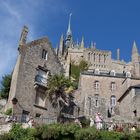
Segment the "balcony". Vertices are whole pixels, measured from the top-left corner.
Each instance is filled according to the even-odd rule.
[[[34,85],[36,89],[38,87],[47,88],[47,79],[43,77],[40,75],[36,75],[35,78],[35,82]]]

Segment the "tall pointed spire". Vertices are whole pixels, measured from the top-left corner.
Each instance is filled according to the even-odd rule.
[[[135,39],[133,43],[132,54],[138,53],[137,45],[136,44]]]
[[[73,44],[72,40],[72,36],[71,25],[71,18],[72,14],[71,12],[69,16],[69,20],[68,27],[67,34],[65,42],[66,48],[71,48],[72,46],[72,42]]]
[[[136,44],[135,40],[133,43],[132,52],[132,57],[131,55],[132,59],[132,62],[138,62],[139,56],[138,50]]]
[[[69,18],[68,28],[67,32],[67,36],[72,34],[71,27],[71,19],[72,13],[70,13]]]
[[[81,46],[81,48],[84,48],[84,37],[82,37]]]
[[[90,48],[96,49],[96,43],[92,41],[91,40],[91,44]]]

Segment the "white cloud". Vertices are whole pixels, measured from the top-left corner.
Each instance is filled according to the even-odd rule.
[[[62,1],[58,0],[8,0],[1,0],[0,5],[0,19],[1,23],[0,30],[0,79],[5,73],[9,73],[12,71],[16,61],[17,54],[18,54],[17,50],[18,46],[18,42],[23,25],[27,25],[29,28],[29,40],[31,40],[37,37],[38,33],[36,27],[39,26],[40,22],[46,22],[46,27],[50,26],[51,24],[51,18],[61,16],[62,13],[66,12],[65,9],[65,5]]]

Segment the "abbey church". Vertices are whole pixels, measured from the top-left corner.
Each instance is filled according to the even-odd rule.
[[[29,42],[25,41],[27,40],[28,28],[24,25],[21,36],[18,49],[19,53],[12,77],[12,81],[10,91],[8,102],[6,108],[12,106],[11,100],[16,97],[19,104],[13,107],[13,111],[23,116],[23,119],[30,114],[35,117],[41,116],[45,117],[49,116],[54,117],[53,109],[46,98],[45,93],[47,89],[47,81],[48,75],[51,75],[63,73],[68,78],[70,78],[70,68],[72,63],[79,64],[82,59],[87,62],[89,66],[87,70],[80,73],[78,88],[74,93],[75,103],[79,109],[78,113],[73,115],[78,116],[82,115],[88,118],[92,117],[95,113],[99,112],[106,118],[114,117],[124,118],[128,120],[135,121],[140,117],[140,57],[138,51],[135,40],[132,47],[131,62],[126,62],[120,59],[120,51],[121,50],[117,49],[117,60],[112,59],[111,51],[104,50],[100,50],[96,47],[96,43],[92,42],[90,47],[85,46],[83,36],[80,43],[75,43],[73,39],[71,27],[71,15],[70,15],[66,37],[61,36],[59,45],[57,48],[53,49],[49,41],[46,37]]]

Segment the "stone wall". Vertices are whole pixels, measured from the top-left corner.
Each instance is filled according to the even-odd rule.
[[[36,89],[34,85],[35,83],[35,78],[38,73],[39,67],[41,67],[47,69],[47,71],[49,71],[51,75],[55,74],[59,74],[63,72],[63,70],[59,61],[50,43],[47,38],[41,38],[43,39],[39,39],[26,44],[23,49],[24,50],[20,50],[20,53],[18,59],[12,78],[12,82],[10,92],[10,94],[7,106],[11,106],[11,101],[13,97],[16,97],[18,99],[18,103],[17,104],[13,106],[14,112],[12,113],[17,114],[22,114],[23,110],[30,112],[30,115],[35,116],[36,114],[37,113],[42,115],[43,116],[53,116],[54,111],[53,108],[51,108],[49,101],[46,99],[45,107],[43,108],[39,107],[35,105],[36,91]],[[42,58],[42,53],[43,49],[47,51],[48,55],[48,59],[46,60]]]

